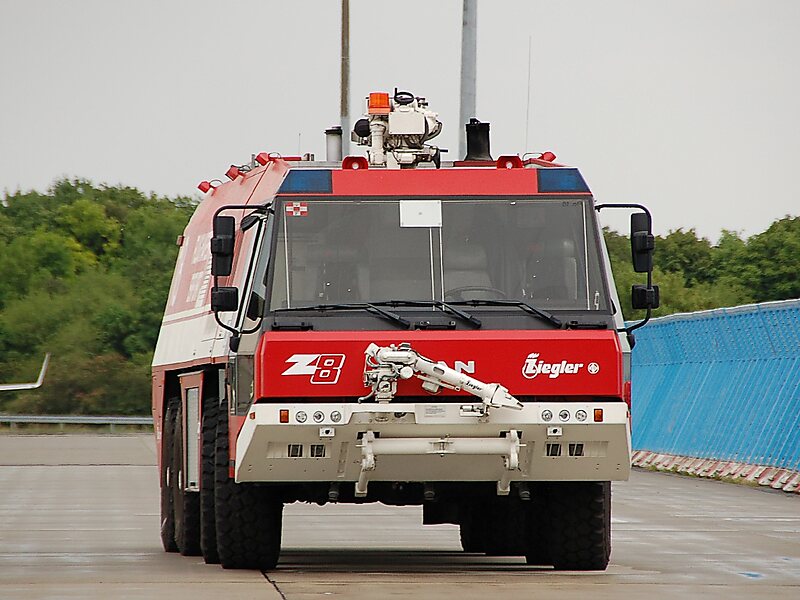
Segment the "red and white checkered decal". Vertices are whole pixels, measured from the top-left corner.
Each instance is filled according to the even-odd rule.
[[[303,202],[292,202],[287,204],[285,209],[288,216],[308,216],[308,208],[307,203]]]

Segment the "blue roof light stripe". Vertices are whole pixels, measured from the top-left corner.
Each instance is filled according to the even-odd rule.
[[[578,170],[573,168],[538,168],[538,187],[539,193],[590,192],[588,186]]]
[[[307,170],[290,170],[287,174],[278,191],[279,194],[296,194],[313,193],[328,194],[332,193],[332,178],[330,170],[311,169]]]

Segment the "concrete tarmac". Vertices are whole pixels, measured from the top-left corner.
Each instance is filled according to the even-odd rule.
[[[420,508],[374,505],[291,505],[285,509],[283,554],[277,570],[267,573],[225,570],[193,558],[164,553],[160,548],[157,477],[152,437],[145,435],[109,436],[85,435],[20,436],[0,435],[0,599],[54,598],[159,598],[200,600],[250,598],[301,600],[316,598],[368,599],[405,598],[511,599],[546,598],[572,599],[669,598],[787,598],[800,596],[800,496],[785,493],[662,474],[636,471],[629,482],[614,484],[612,565],[602,573],[556,573],[549,569],[527,567],[523,559],[469,555],[460,551],[457,526],[422,527]]]

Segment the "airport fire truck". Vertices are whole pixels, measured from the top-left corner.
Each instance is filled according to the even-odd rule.
[[[553,153],[491,157],[488,124],[472,119],[467,126],[468,151],[463,160],[444,161],[441,149],[430,143],[443,127],[425,99],[398,90],[368,95],[365,116],[356,123],[350,139],[366,149],[365,156],[342,156],[342,129],[327,130],[327,159],[262,153],[227,170],[228,181],[202,181],[203,199],[178,241],[179,253],[153,362],[152,406],[159,460],[163,548],[231,568],[272,569],[279,562],[283,505],[295,502],[419,505],[424,524],[457,524],[464,552],[526,557],[528,563],[572,570],[605,570],[611,552],[611,481],[627,480],[630,469],[631,348],[636,324],[625,326],[596,213],[606,207],[630,209],[633,268],[647,279],[631,289],[633,307],[649,311],[658,305],[658,289],[651,281],[653,242],[650,213],[640,205],[597,205],[578,169],[557,164]]]

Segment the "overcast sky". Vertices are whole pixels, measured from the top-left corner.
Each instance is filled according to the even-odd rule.
[[[800,97],[800,1],[676,0],[669,2],[623,0],[551,2],[483,0],[478,9],[477,117],[491,123],[493,155],[552,150],[561,162],[579,167],[600,202],[643,202],[653,210],[656,232],[691,227],[715,241],[722,228],[753,235],[786,214],[800,215]],[[198,181],[221,176],[229,164],[247,162],[251,153],[263,151],[324,153],[323,129],[338,122],[340,1],[88,1],[0,0],[0,190],[45,190],[56,178],[77,176],[111,184],[121,183],[161,194],[195,195]],[[415,1],[351,0],[351,115],[359,116],[366,93],[396,86],[426,97],[445,125],[437,142],[457,157],[461,0]],[[525,149],[529,38],[532,46],[531,112]]]

